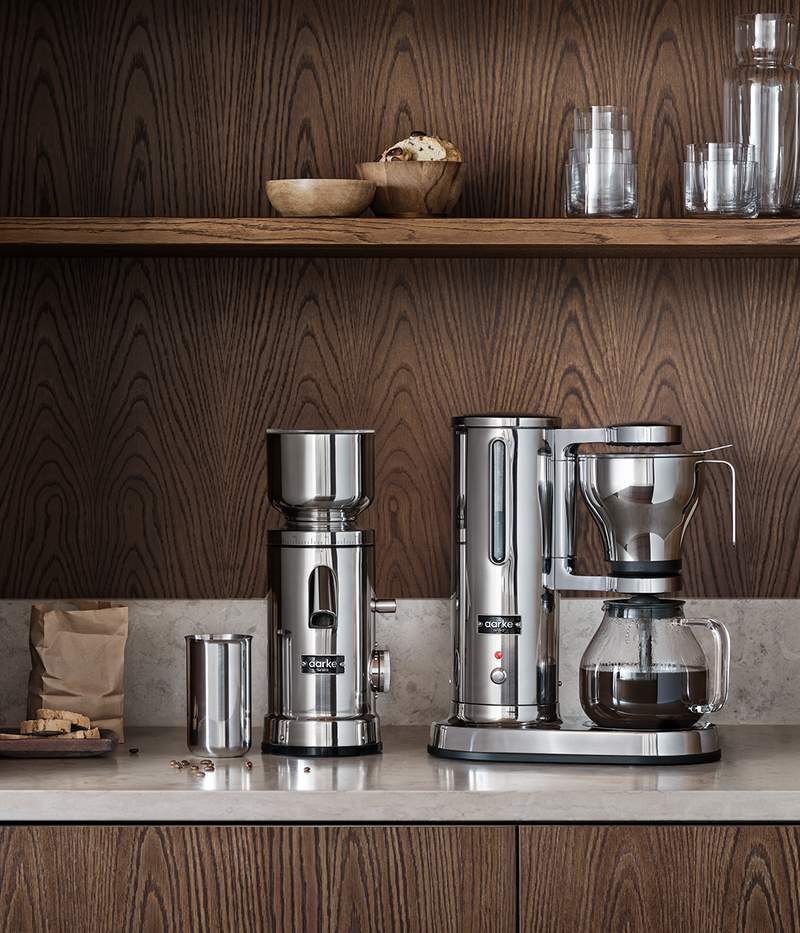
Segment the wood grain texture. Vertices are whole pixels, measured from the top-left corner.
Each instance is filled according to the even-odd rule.
[[[684,142],[718,136],[720,87],[731,61],[733,13],[759,8],[753,2],[618,2],[394,0],[382,5],[301,0],[212,0],[0,3],[0,215],[29,215],[30,252],[43,247],[48,257],[4,257],[0,265],[0,597],[34,599],[69,595],[159,598],[261,597],[266,591],[263,534],[274,518],[266,498],[264,432],[267,427],[371,427],[377,429],[377,495],[361,524],[377,529],[377,590],[390,597],[443,597],[449,595],[449,418],[470,411],[501,409],[557,414],[571,427],[645,418],[680,422],[693,449],[731,442],[739,476],[739,549],[728,546],[730,477],[713,474],[686,541],[685,596],[798,597],[800,477],[794,457],[800,414],[796,358],[797,222],[755,221],[752,226],[667,222],[680,214],[678,175]],[[443,133],[464,150],[469,172],[456,217],[437,228],[367,219],[295,228],[297,238],[268,213],[267,178],[354,174],[354,165],[417,128]],[[573,106],[610,101],[631,106],[640,160],[643,222],[568,225],[561,220],[560,166],[568,143]],[[582,569],[601,570],[600,540],[583,515]],[[74,249],[110,250],[116,257],[54,255],[66,225]],[[68,218],[107,217],[85,241]],[[161,226],[136,224],[142,217],[166,217]],[[153,257],[162,248],[183,258]]]
[[[564,933],[760,933],[800,930],[800,901],[797,884],[800,861],[800,839],[795,826],[570,826],[520,827],[520,928],[528,933],[544,933],[556,929]]]
[[[386,596],[443,597],[449,593],[450,417],[471,411],[512,410],[561,415],[565,425],[596,425],[646,419],[681,423],[690,449],[734,443],[729,455],[738,470],[738,549],[731,548],[731,477],[723,467],[709,467],[705,495],[686,535],[684,593],[689,596],[798,596],[797,529],[800,525],[800,479],[791,454],[800,394],[794,371],[798,343],[791,323],[797,261],[641,260],[17,259],[0,267],[0,288],[8,301],[0,322],[0,422],[2,426],[0,588],[5,598],[61,597],[65,592],[158,598],[262,597],[266,591],[263,533],[279,519],[267,501],[264,431],[269,427],[371,427],[377,431],[376,498],[360,524],[377,529],[377,588]],[[580,550],[582,570],[598,572],[604,567],[599,537],[584,512]],[[764,298],[785,311],[764,321]]]
[[[152,0],[6,2],[0,4],[0,113],[4,130],[0,148],[0,215],[270,216],[265,181],[285,177],[355,177],[355,163],[368,161],[416,128],[438,133],[457,143],[468,166],[464,195],[455,211],[470,217],[554,217],[563,214],[562,168],[571,138],[573,108],[614,102],[630,107],[639,162],[641,217],[680,217],[680,173],[686,142],[719,139],[722,82],[733,62],[733,14],[759,10],[757,0],[660,3],[495,0],[466,5],[459,1],[390,0],[378,8],[364,0],[337,4],[321,0],[185,0],[165,5]],[[796,12],[796,4],[781,0],[772,9]]]
[[[686,219],[617,220],[609,224],[571,219],[448,218],[380,219],[376,217],[292,219],[258,218],[25,218],[0,218],[0,256],[252,256],[387,258],[397,257],[480,258],[798,258],[800,254],[800,221],[780,219],[709,221]]]
[[[210,827],[73,826],[5,827],[0,829],[0,928],[18,933],[171,933],[184,930],[292,933],[339,933],[370,930],[376,933],[505,933],[516,928],[516,830],[512,827]],[[45,884],[45,879],[58,877],[61,884]]]

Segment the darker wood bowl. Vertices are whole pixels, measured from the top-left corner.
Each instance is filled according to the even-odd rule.
[[[427,217],[446,216],[451,212],[461,193],[466,165],[462,162],[442,162],[410,161],[406,162],[373,162],[356,164],[356,168],[361,178],[376,183],[375,195],[370,206],[376,215],[394,217]]]

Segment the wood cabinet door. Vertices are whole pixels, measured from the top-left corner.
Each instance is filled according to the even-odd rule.
[[[566,826],[527,826],[520,829],[520,929],[525,933],[774,933],[800,932],[800,837],[796,826],[640,826]]]
[[[511,933],[517,929],[516,827],[466,826],[348,826],[314,827],[245,826],[0,826],[0,932],[12,933],[170,933],[174,931],[221,933],[389,933]]]

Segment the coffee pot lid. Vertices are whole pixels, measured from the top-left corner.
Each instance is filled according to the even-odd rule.
[[[637,595],[627,599],[606,600],[603,604],[603,609],[610,618],[621,618],[641,620],[657,619],[670,619],[679,615],[684,604],[684,600],[666,599],[651,595]]]

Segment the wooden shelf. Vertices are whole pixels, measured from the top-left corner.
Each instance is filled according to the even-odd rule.
[[[251,256],[410,257],[690,257],[800,257],[800,220],[784,219],[729,220],[597,220],[468,218],[394,219],[372,217],[308,219],[247,218],[80,217],[62,218],[0,217],[0,255],[46,255]]]

